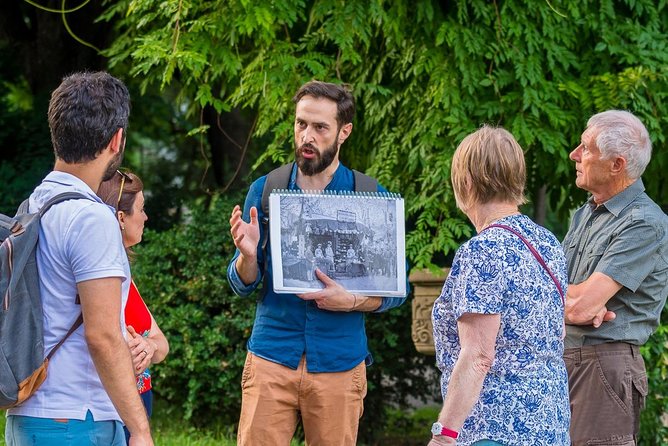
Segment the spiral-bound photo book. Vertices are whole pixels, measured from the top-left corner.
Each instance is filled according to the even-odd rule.
[[[273,266],[273,286],[276,293],[300,293],[321,290],[324,286],[315,273],[316,267],[340,284],[349,292],[372,296],[404,296],[406,292],[404,201],[398,194],[388,193],[348,192],[319,192],[276,190],[269,196],[271,253]]]

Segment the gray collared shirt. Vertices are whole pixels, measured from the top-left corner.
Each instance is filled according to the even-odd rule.
[[[565,347],[570,348],[612,342],[625,342],[638,345],[643,345],[659,324],[660,315],[668,294],[668,216],[645,194],[642,180],[638,179],[633,184],[598,207],[591,198],[574,214],[569,230],[562,244],[566,255],[569,283],[578,284],[590,277],[595,272],[603,273],[623,286],[608,302],[607,308],[617,314],[613,321],[605,322],[598,328],[568,325]]]

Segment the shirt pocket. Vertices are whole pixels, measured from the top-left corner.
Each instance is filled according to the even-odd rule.
[[[594,272],[604,254],[607,246],[595,245],[583,252],[584,257],[583,259],[585,263],[585,270],[588,274],[588,275]]]

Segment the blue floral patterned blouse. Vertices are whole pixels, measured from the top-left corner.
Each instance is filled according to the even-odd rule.
[[[480,396],[461,430],[458,444],[468,445],[478,440],[489,439],[508,445],[569,445],[570,413],[567,374],[563,360],[563,305],[556,285],[521,240],[514,234],[502,228],[489,228],[462,245],[456,253],[450,273],[434,306],[432,316],[437,364],[442,373],[441,389],[444,400],[447,393],[449,380],[460,351],[457,320],[463,313],[501,314],[501,323],[496,343],[496,355],[490,370],[484,381]],[[496,222],[510,227],[522,234],[541,255],[566,293],[567,279],[564,252],[554,235],[523,215],[504,217]]]

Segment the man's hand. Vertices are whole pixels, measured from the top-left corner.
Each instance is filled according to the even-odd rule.
[[[231,233],[235,245],[240,253],[235,262],[235,267],[242,282],[247,285],[254,283],[259,274],[257,262],[257,249],[260,237],[260,230],[258,220],[258,212],[256,207],[251,207],[250,212],[250,223],[246,223],[242,218],[242,212],[240,206],[236,205],[233,210],[229,221],[231,226]]]
[[[257,249],[260,237],[260,233],[258,219],[258,211],[254,206],[250,210],[250,223],[246,223],[242,218],[242,211],[239,205],[235,205],[230,218],[231,234],[236,247],[245,258],[254,259],[257,254]]]
[[[603,322],[607,322],[615,319],[616,315],[614,312],[610,311],[605,307],[602,307],[593,317],[589,318],[585,316],[580,315],[576,317],[572,316],[574,319],[569,318],[567,314],[566,319],[566,324],[573,325],[592,325],[595,329],[601,326]],[[567,303],[567,309],[569,304]]]
[[[138,437],[132,446],[152,445],[150,428],[145,409],[137,391],[136,380],[133,370],[131,355],[120,328],[121,300],[121,280],[118,276],[90,280],[77,283],[77,289],[80,296],[85,332],[85,339],[93,362],[103,385],[118,413],[132,435]]]
[[[603,307],[592,320],[592,324],[594,328],[598,328],[603,322],[607,322],[612,320],[616,318],[616,314],[614,312],[610,311],[605,307]]]
[[[565,304],[565,320],[568,325],[591,325],[597,328],[604,322],[613,320],[616,316],[614,312],[608,311],[606,306],[608,301],[622,286],[611,278],[601,273],[595,272],[586,280],[578,284],[570,284],[568,287]]]
[[[315,272],[317,277],[326,287],[320,291],[296,295],[300,298],[307,301],[314,300],[318,308],[331,311],[351,311],[355,303],[355,296],[347,291],[339,284],[328,276],[323,272],[316,268]]]

